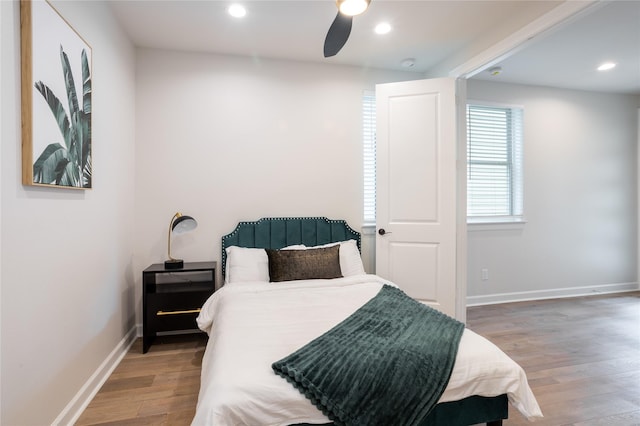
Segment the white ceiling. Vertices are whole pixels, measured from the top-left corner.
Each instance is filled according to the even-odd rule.
[[[640,1],[636,0],[621,1],[617,0],[598,4],[564,25],[559,26],[538,37],[531,44],[497,64],[503,71],[495,78],[488,71],[478,74],[475,78],[498,81],[586,90],[622,93],[640,94]],[[606,61],[618,63],[615,69],[606,72],[596,71],[597,66]]]
[[[562,1],[518,0],[373,0],[365,13],[354,18],[353,30],[345,47],[333,58],[324,58],[322,52],[325,35],[337,12],[334,0],[239,0],[248,10],[247,16],[240,20],[232,18],[225,12],[231,1],[142,0],[110,2],[122,25],[136,46],[177,50],[316,62],[427,73],[462,53],[476,55],[559,5]],[[502,73],[493,78],[487,73],[479,73],[473,78],[490,78],[502,81],[590,90],[609,91],[640,94],[640,0],[617,0],[596,5],[571,22],[538,37],[516,53],[501,62]],[[606,74],[594,72],[595,66],[605,59],[618,61],[618,67]],[[394,27],[388,35],[381,36],[374,33],[373,29],[379,21],[387,21]],[[415,58],[415,66],[403,69],[401,62],[408,58]]]

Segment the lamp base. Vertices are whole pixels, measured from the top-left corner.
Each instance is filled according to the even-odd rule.
[[[181,259],[171,259],[165,261],[164,264],[165,269],[182,269],[184,266],[184,261]]]

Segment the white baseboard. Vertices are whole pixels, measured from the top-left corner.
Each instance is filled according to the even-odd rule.
[[[73,425],[77,420],[99,390],[109,377],[120,362],[136,339],[137,335],[137,326],[134,326],[125,336],[101,364],[67,405],[54,421],[51,425]]]
[[[577,287],[519,292],[505,293],[477,296],[467,296],[467,307],[513,302],[551,299],[586,296],[604,294],[627,292],[640,290],[639,282],[633,282],[631,283],[622,283]]]

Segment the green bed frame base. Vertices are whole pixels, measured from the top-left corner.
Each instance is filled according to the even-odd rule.
[[[254,221],[240,222],[232,232],[222,237],[222,273],[224,278],[226,263],[226,248],[232,246],[278,249],[291,245],[301,244],[312,246],[353,239],[357,241],[357,247],[361,249],[361,234],[354,230],[343,220],[332,220],[325,217],[271,217]],[[502,420],[508,418],[508,400],[506,394],[495,397],[472,396],[462,400],[438,404],[420,426],[467,426],[476,424],[485,423],[489,426],[497,426],[502,425]],[[303,426],[304,424],[292,425]]]

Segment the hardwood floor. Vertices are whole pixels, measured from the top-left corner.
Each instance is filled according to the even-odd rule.
[[[473,307],[468,309],[468,327],[492,341],[524,368],[545,417],[534,425],[611,426],[640,425],[640,292]],[[199,387],[200,366],[206,342],[204,334],[181,336],[166,336],[158,339],[146,355],[142,355],[140,338],[136,341],[121,363],[78,420],[77,425],[189,425],[194,413]],[[504,426],[530,425],[516,410],[510,407],[510,418],[504,422]]]
[[[529,382],[545,416],[543,420],[535,422],[536,425],[570,425],[577,426],[594,425],[621,426],[640,425],[640,292],[622,294],[506,304],[468,308],[468,327],[492,341],[525,369]],[[511,406],[510,419],[504,422],[505,426],[530,424]]]
[[[169,426],[189,425],[194,415],[199,391],[201,363],[207,336],[203,333],[177,336],[163,336],[157,338],[146,354],[142,355],[142,339],[138,338],[126,355],[77,421],[76,425],[128,426],[139,425],[165,425]]]

